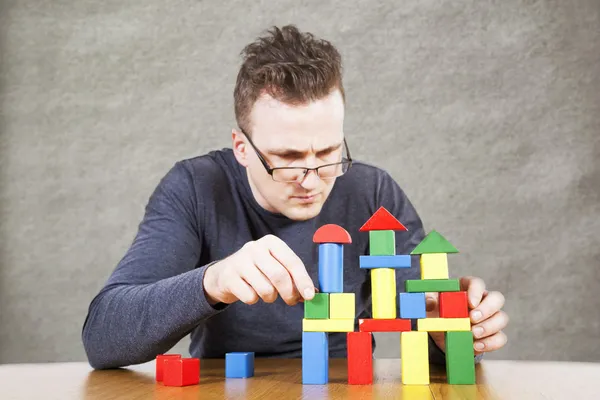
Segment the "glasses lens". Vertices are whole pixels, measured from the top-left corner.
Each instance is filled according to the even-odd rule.
[[[282,182],[295,182],[300,181],[304,177],[305,173],[305,168],[285,168],[277,169],[277,168],[273,170],[273,174],[272,176],[275,181]]]
[[[329,179],[341,176],[347,171],[348,167],[348,162],[344,161],[343,162],[335,164],[324,166],[319,168],[319,175],[321,179]]]

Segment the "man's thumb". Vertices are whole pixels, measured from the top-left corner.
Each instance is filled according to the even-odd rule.
[[[426,310],[427,312],[431,312],[435,310],[437,306],[437,299],[432,295],[427,295],[425,296],[426,302]]]

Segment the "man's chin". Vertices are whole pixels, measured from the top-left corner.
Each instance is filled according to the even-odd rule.
[[[317,202],[309,205],[295,205],[285,210],[284,215],[293,220],[301,221],[310,219],[316,217],[320,213],[323,204],[321,202]]]

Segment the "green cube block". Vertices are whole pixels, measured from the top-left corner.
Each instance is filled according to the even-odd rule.
[[[395,255],[396,250],[395,241],[395,232],[392,230],[375,230],[373,231],[369,231],[369,249],[370,255]]]
[[[449,384],[475,384],[476,379],[473,340],[473,336],[471,331],[450,331],[445,333],[446,359],[446,364],[447,380]]]
[[[304,318],[309,319],[329,319],[329,293],[316,293],[313,299],[304,301]]]
[[[460,284],[458,279],[426,279],[424,280],[406,280],[405,285],[406,292],[451,292],[455,292],[460,291]]]

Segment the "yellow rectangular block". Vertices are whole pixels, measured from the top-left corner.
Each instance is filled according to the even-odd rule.
[[[354,319],[303,319],[303,331],[318,332],[350,332],[354,331]]]
[[[428,345],[428,332],[421,332],[411,331],[411,332],[401,332],[401,367],[402,383],[408,385],[429,385],[430,379]]]
[[[330,319],[355,319],[355,293],[329,293],[329,299],[330,303],[329,316]]]
[[[417,319],[417,330],[426,332],[435,331],[470,331],[471,327],[470,320],[469,318],[427,318],[423,319]]]
[[[449,272],[447,254],[445,253],[431,253],[429,254],[422,254],[420,258],[421,274],[421,279],[449,279]]]
[[[397,317],[396,302],[396,282],[395,269],[387,268],[376,268],[371,270],[372,300],[372,307],[373,319],[393,319]]]

